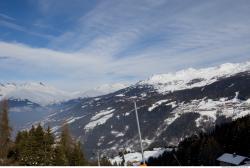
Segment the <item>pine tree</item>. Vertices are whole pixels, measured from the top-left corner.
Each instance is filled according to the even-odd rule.
[[[84,155],[82,151],[80,142],[75,142],[72,138],[70,134],[69,128],[67,124],[66,123],[62,126],[62,130],[59,143],[56,148],[55,151],[54,165],[61,165],[80,166],[87,165],[87,161],[85,160]]]
[[[112,166],[118,166],[117,162],[115,161]]]
[[[100,163],[102,166],[112,166],[111,162],[109,161],[107,157],[102,157]]]
[[[73,142],[72,138],[70,134],[69,128],[67,123],[65,123],[62,128],[61,139],[60,137],[60,142],[65,148],[66,152],[69,152],[70,151],[72,146],[73,146]]]
[[[58,145],[57,145],[54,152],[53,163],[54,166],[65,166],[69,165],[69,162],[66,156],[65,151],[62,145],[60,144]]]
[[[15,142],[15,159],[20,162],[18,163],[21,165],[25,165],[24,161],[25,159],[23,158],[25,158],[24,154],[25,156],[24,151],[26,150],[27,142],[26,142],[28,138],[28,133],[29,132],[25,131],[20,132],[20,130],[17,134]]]
[[[4,100],[2,103],[2,111],[0,119],[0,164],[2,165],[7,163],[7,156],[10,148],[11,142],[11,138],[10,140],[11,134],[11,127],[9,126],[8,111],[8,104],[7,100]]]
[[[125,160],[124,153],[125,152],[121,151],[120,150],[119,155],[122,159],[121,166],[124,166],[125,164]]]
[[[25,131],[18,133],[16,140],[16,144],[17,152],[16,152],[18,156],[17,158],[19,159],[20,165],[46,165],[46,160],[45,145],[44,140],[45,142],[45,133],[41,125],[40,124],[35,128],[33,125],[30,131],[28,132]]]
[[[86,161],[84,157],[84,155],[82,151],[80,142],[76,143],[74,143],[74,145],[71,157],[71,163],[69,163],[73,166],[82,166],[87,165]]]
[[[23,140],[25,145],[25,146],[22,152],[23,156],[24,165],[37,165],[37,155],[36,146],[37,144],[35,136],[36,129],[32,124],[32,127],[30,131],[28,133],[28,137]]]
[[[44,136],[44,145],[45,161],[45,165],[48,166],[53,165],[54,153],[53,146],[55,142],[54,143],[54,138],[51,132],[51,130],[49,126],[48,127]]]
[[[72,138],[70,134],[69,128],[67,123],[65,123],[62,128],[62,129],[59,145],[61,145],[62,150],[65,152],[66,157],[69,162],[70,166],[71,164],[70,165],[71,161],[71,155],[74,144]]]
[[[85,160],[84,155],[82,151],[80,142],[76,142],[71,138],[67,124],[63,126],[62,131],[59,142],[55,144],[55,140],[50,128],[49,126],[45,132],[43,128],[40,124],[36,127],[32,126],[32,128],[28,131],[24,131],[18,132],[15,141],[15,147],[13,153],[16,162],[13,163],[25,166],[70,166],[68,165],[77,166],[82,166],[87,165],[88,162]]]
[[[76,142],[71,138],[69,130],[67,125],[63,125],[62,131],[59,142],[55,144],[55,140],[50,128],[49,126],[45,132],[43,128],[40,124],[36,127],[32,126],[32,128],[28,131],[24,131],[18,132],[15,141],[15,147],[13,153],[16,162],[12,162],[20,164],[18,165],[37,166],[83,166],[88,164],[87,160],[85,160],[84,155],[82,151],[80,142]]]
[[[35,129],[35,130],[32,136],[31,137],[31,142],[33,142],[32,145],[32,153],[34,160],[32,161],[34,161],[33,165],[45,165],[45,160],[44,143],[44,131],[41,125],[39,124]]]

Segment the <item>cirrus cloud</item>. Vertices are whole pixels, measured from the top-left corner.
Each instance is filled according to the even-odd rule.
[[[249,60],[250,40],[250,25],[249,12],[250,5],[249,1],[242,0],[236,1],[231,0],[211,1],[205,1],[191,0],[183,1],[179,0],[173,1],[154,1],[150,0],[144,1],[118,1],[109,0],[100,2],[76,19],[70,29],[65,31],[59,35],[51,38],[47,46],[42,48],[36,47],[21,43],[0,41],[0,56],[6,56],[13,59],[1,61],[0,73],[10,73],[14,79],[21,80],[25,78],[43,80],[64,88],[72,90],[84,89],[97,86],[103,83],[124,82],[134,82],[156,73],[164,73],[190,67],[204,67],[221,64],[227,62],[239,62]],[[14,67],[18,73],[14,75],[12,70],[8,67]],[[45,5],[48,13],[50,8],[49,3]],[[53,7],[57,3],[52,3]]]

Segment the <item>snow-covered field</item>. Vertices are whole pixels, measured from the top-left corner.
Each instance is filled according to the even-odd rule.
[[[129,165],[130,162],[130,164],[133,163],[140,163],[142,161],[142,157],[141,153],[137,152],[130,152],[132,153],[128,153],[124,155],[125,163],[125,165]],[[156,148],[154,150],[150,151],[144,151],[144,156],[146,161],[147,160],[151,157],[157,157],[161,155],[166,149]],[[121,164],[122,161],[122,157],[118,156],[115,157],[111,159],[110,160],[112,164],[117,163],[117,164]]]

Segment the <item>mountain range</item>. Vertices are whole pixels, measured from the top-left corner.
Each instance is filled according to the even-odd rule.
[[[88,157],[92,157],[93,151],[98,149],[110,156],[116,155],[119,148],[127,148],[137,151],[139,146],[136,122],[135,118],[133,101],[137,102],[138,111],[141,127],[144,148],[151,149],[156,147],[171,146],[176,146],[180,141],[186,137],[201,131],[206,131],[223,122],[229,122],[235,119],[246,115],[250,113],[250,62],[234,64],[229,63],[214,67],[202,69],[195,69],[191,68],[173,73],[154,75],[152,77],[129,86],[121,85],[121,88],[111,90],[107,93],[85,96],[75,96],[40,83],[24,84],[20,86],[13,84],[1,84],[0,89],[0,96],[9,98],[10,114],[11,122],[16,130],[28,128],[33,124],[40,123],[45,126],[50,125],[53,132],[57,135],[59,134],[61,125],[66,121],[69,125],[73,136],[84,144],[84,149]]]

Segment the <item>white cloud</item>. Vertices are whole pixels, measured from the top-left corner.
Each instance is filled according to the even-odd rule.
[[[98,2],[97,6],[79,18],[74,28],[51,40],[48,46],[51,49],[41,48],[33,48],[24,44],[0,42],[0,56],[6,56],[14,58],[8,62],[10,66],[19,66],[19,69],[27,73],[37,73],[44,71],[55,76],[54,82],[58,85],[69,88],[84,87],[94,87],[102,83],[119,82],[129,76],[136,77],[132,80],[142,79],[154,73],[164,73],[190,67],[201,67],[220,64],[226,62],[236,62],[249,60],[250,38],[249,1],[242,0],[236,1],[231,0],[211,1],[198,1],[190,0],[184,1],[180,0],[174,1],[155,1],[151,0],[143,1],[107,1]],[[44,1],[45,5],[42,10],[47,11],[49,8]],[[18,64],[22,61],[22,65]],[[46,76],[42,77],[46,80]]]

